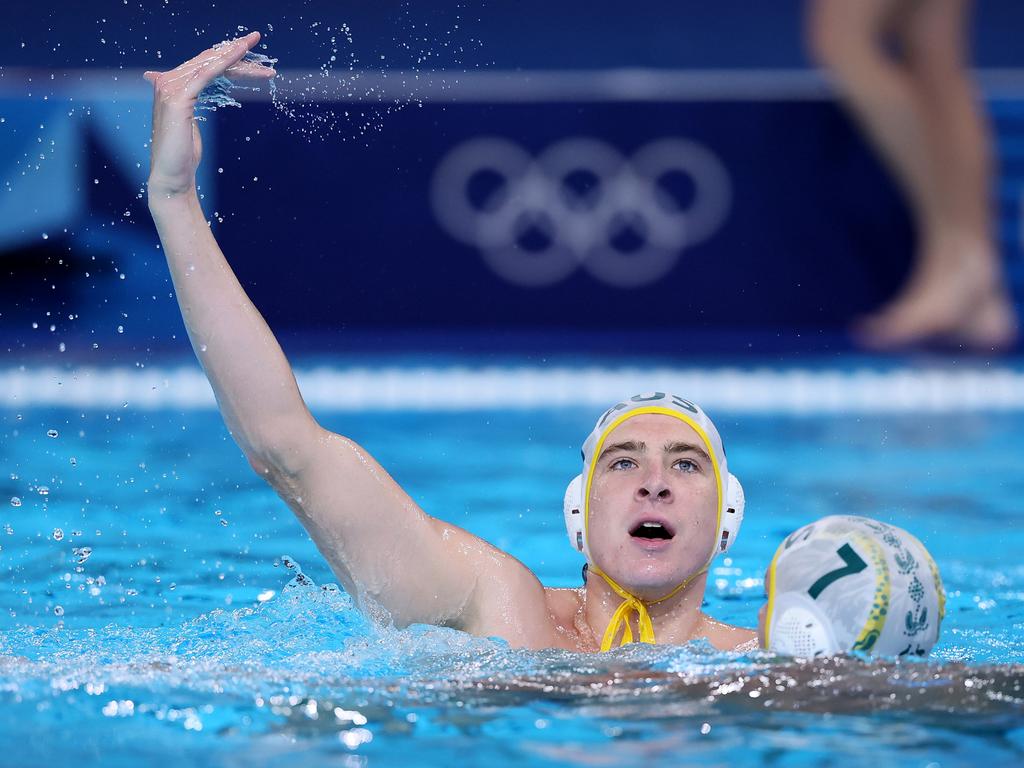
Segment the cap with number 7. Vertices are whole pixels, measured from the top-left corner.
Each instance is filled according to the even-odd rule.
[[[763,630],[765,647],[778,653],[806,658],[856,651],[878,656],[926,656],[938,639],[945,599],[938,568],[921,542],[903,529],[859,516],[830,516],[796,530],[783,541],[776,552],[766,576],[767,605]]]

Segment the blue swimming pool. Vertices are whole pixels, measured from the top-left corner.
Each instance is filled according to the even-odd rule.
[[[720,380],[684,370],[717,420],[748,497],[747,516],[737,545],[711,571],[706,611],[726,621],[753,627],[762,598],[764,569],[783,535],[827,513],[868,515],[905,527],[923,539],[942,570],[949,603],[941,637],[929,661],[895,664],[852,659],[800,666],[757,654],[737,658],[705,647],[631,647],[603,656],[509,650],[500,643],[437,628],[394,629],[359,615],[287,508],[256,478],[227,434],[194,368],[56,373],[40,369],[8,371],[0,411],[0,574],[0,765],[138,765],[150,760],[200,766],[268,764],[280,760],[292,765],[653,765],[1019,765],[1024,757],[1024,571],[1019,499],[1024,498],[1024,409],[1015,406],[1017,373],[975,371],[976,382],[955,378],[960,373],[720,371]],[[565,483],[578,469],[579,444],[592,425],[603,390],[669,375],[652,369],[586,370],[534,373],[474,368],[471,362],[445,370],[333,367],[316,361],[299,377],[323,424],[364,444],[428,512],[467,528],[520,558],[550,586],[578,585],[581,560],[568,548],[559,510]],[[360,405],[360,386],[391,393],[371,409]],[[899,408],[872,401],[872,387],[888,391]],[[562,384],[577,394],[575,407],[559,401]]]

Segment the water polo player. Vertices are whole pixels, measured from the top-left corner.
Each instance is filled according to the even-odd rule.
[[[231,76],[269,77],[273,71],[240,60],[260,37],[257,33],[211,48],[171,71],[145,73],[154,88],[153,135],[148,197],[191,343],[210,381],[227,426],[251,464],[294,511],[343,585],[360,606],[381,605],[396,624],[431,623],[459,628],[478,635],[502,637],[516,647],[598,650],[633,641],[681,643],[702,637],[723,650],[754,642],[755,632],[718,623],[701,611],[708,565],[714,555],[732,543],[741,513],[741,488],[728,473],[721,441],[711,422],[694,404],[661,393],[631,400],[609,409],[585,443],[582,478],[571,484],[567,512],[574,546],[587,555],[592,575],[581,589],[546,589],[524,564],[466,531],[426,515],[366,451],[351,440],[323,429],[308,411],[280,346],[236,279],[207,224],[194,182],[202,147],[193,109],[201,89],[232,67]]]
[[[759,638],[763,648],[805,659],[853,651],[882,656],[926,656],[937,641],[946,603],[938,569],[925,547],[913,535],[896,527],[858,516],[828,516],[793,533],[778,547],[765,578],[768,601],[759,614]]]

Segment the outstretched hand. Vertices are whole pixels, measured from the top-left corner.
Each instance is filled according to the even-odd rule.
[[[267,80],[277,74],[272,68],[240,60],[261,38],[257,31],[243,37],[217,44],[168,72],[146,71],[143,76],[154,86],[153,130],[151,145],[151,163],[148,188],[150,201],[177,196],[195,188],[195,173],[201,158],[201,138],[194,114],[195,105],[200,92],[219,76],[226,74],[233,78]]]

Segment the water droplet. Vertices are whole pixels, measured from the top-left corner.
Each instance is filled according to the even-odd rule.
[[[58,605],[54,607],[54,614],[59,617],[64,615],[64,609],[62,606]]]
[[[228,525],[228,521],[225,519],[223,517],[220,521],[220,524],[225,527],[229,526]]]
[[[701,726],[700,731],[702,735],[706,735],[710,733],[712,727],[709,723],[705,722]]]
[[[47,240],[49,236],[47,233],[42,233],[42,239]]]
[[[19,507],[22,505],[22,501],[18,496],[14,496],[10,498],[10,503],[12,507]]]
[[[217,170],[219,174],[222,174],[224,171],[225,170],[221,167],[217,167],[219,168]]]
[[[122,325],[118,325],[117,327],[117,331],[119,334],[123,334],[124,332],[124,328]]]
[[[257,599],[260,603],[266,602],[272,599],[276,593],[274,590],[266,590],[258,594]]]
[[[72,549],[73,554],[78,558],[77,561],[78,564],[84,564],[88,560],[92,553],[92,549],[89,547],[81,547]]]
[[[77,458],[73,456],[69,459],[71,465],[73,466],[77,466]]]
[[[206,344],[201,344],[200,347],[200,351],[202,352],[206,352],[208,348]]]
[[[52,535],[53,540],[57,541],[61,541],[64,537],[64,531],[60,528],[54,528]]]
[[[42,496],[46,496],[49,494],[50,490],[48,486],[39,486],[35,489],[37,493]]]
[[[48,437],[53,438],[57,438],[59,434],[57,430],[55,429],[49,429],[46,433]]]

